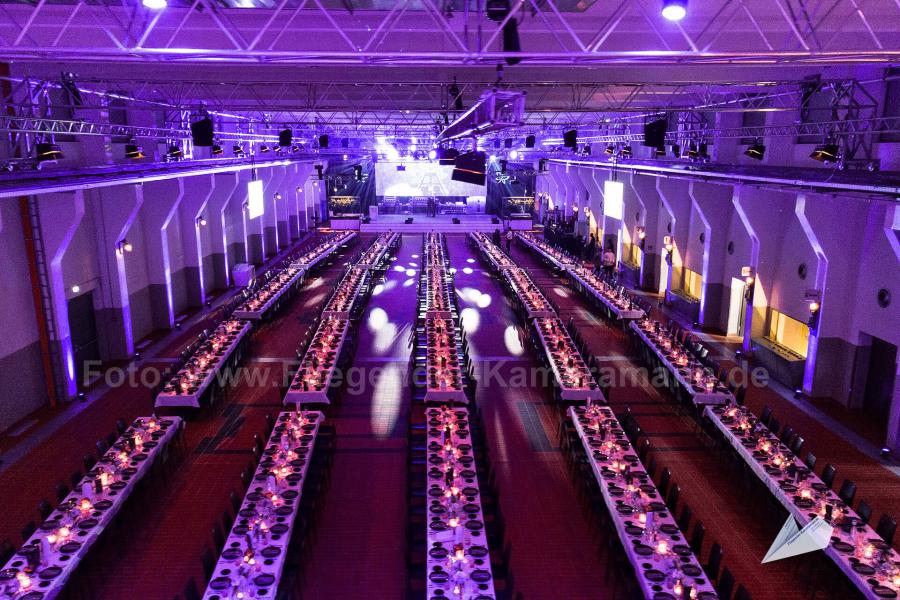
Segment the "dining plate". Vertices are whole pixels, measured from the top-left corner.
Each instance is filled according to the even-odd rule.
[[[469,547],[469,554],[476,558],[481,558],[486,556],[490,553],[486,547],[477,545]]]
[[[41,580],[51,580],[55,578],[61,574],[62,570],[59,566],[51,566],[47,568],[40,571],[38,575]]]
[[[445,558],[449,555],[449,551],[446,547],[437,546],[439,547],[434,547],[429,550],[429,556],[434,559],[441,560]]]
[[[897,592],[890,588],[885,586],[877,585],[872,588],[873,593],[880,598],[897,598]]]
[[[872,575],[875,573],[875,569],[871,566],[867,564],[857,562],[852,565],[853,570],[858,573],[864,575]]]
[[[650,569],[644,572],[644,577],[650,581],[657,582],[663,581],[666,577],[664,573],[658,570],[654,569]]]
[[[449,579],[449,574],[443,571],[434,571],[429,574],[429,579],[434,583],[441,584],[446,583]]]
[[[481,583],[485,583],[491,580],[491,574],[489,571],[482,569],[475,569],[471,574],[471,580]]]

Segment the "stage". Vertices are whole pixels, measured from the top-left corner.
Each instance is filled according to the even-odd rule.
[[[337,229],[357,229],[362,232],[379,232],[390,231],[407,233],[441,232],[445,233],[481,231],[490,233],[499,228],[504,232],[511,223],[514,230],[529,230],[533,227],[530,219],[520,219],[508,220],[494,215],[484,214],[462,215],[439,215],[432,217],[421,215],[400,215],[379,215],[368,223],[343,219],[333,219],[332,228]],[[412,223],[406,223],[408,218],[412,218]],[[454,223],[454,219],[458,219],[459,223]],[[497,219],[496,223],[491,221]]]

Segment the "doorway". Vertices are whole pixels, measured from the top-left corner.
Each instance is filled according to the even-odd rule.
[[[863,406],[865,414],[869,415],[883,426],[888,423],[891,403],[897,370],[897,346],[881,339],[872,336],[863,400]]]
[[[746,300],[745,296],[746,288],[746,283],[741,279],[732,277],[730,287],[730,297],[727,328],[726,335],[731,336],[743,336],[746,310]]]
[[[93,302],[93,291],[89,291],[68,300],[67,307],[75,370],[76,383],[79,389],[83,389],[86,384],[84,377],[86,361],[100,361],[99,344]]]

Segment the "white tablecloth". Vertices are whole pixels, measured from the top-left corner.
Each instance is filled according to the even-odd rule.
[[[570,276],[580,285],[584,293],[589,294],[600,301],[607,306],[611,313],[615,315],[617,319],[639,319],[644,317],[644,311],[639,309],[630,309],[621,307],[617,305],[590,280],[591,278],[584,275],[583,268],[570,267],[567,271]]]
[[[551,318],[537,318],[532,321],[541,342],[557,383],[560,388],[562,400],[589,400],[601,402],[606,402],[605,398],[583,360],[573,341],[569,336],[560,320],[555,317]],[[551,348],[544,331],[544,326],[553,323],[562,336],[568,353],[574,358],[575,373],[563,376],[555,354],[556,348]],[[582,380],[581,385],[574,379],[580,376]]]
[[[729,392],[711,391],[713,392],[702,391],[698,391],[694,388],[694,384],[686,379],[676,367],[672,364],[639,326],[636,322],[632,321],[629,325],[637,334],[645,345],[652,350],[666,368],[676,379],[691,395],[695,405],[722,405],[734,400],[734,396]]]
[[[129,428],[101,458],[96,465],[29,539],[20,551],[9,560],[1,572],[21,573],[28,564],[22,552],[37,547],[44,546],[36,573],[31,573],[29,590],[43,594],[43,600],[50,600],[58,595],[104,531],[112,522],[136,488],[178,433],[182,420],[177,417],[158,418],[145,417],[135,420]],[[28,591],[12,592],[19,589],[17,579],[0,579],[0,598],[22,598]],[[100,470],[108,472],[119,471],[100,492],[94,491],[95,479],[100,477]],[[126,449],[126,440],[134,438],[137,431],[145,441],[140,449]],[[63,526],[69,529],[68,543],[51,544],[52,537],[58,537]],[[85,484],[92,490],[87,497],[83,491]],[[120,460],[119,455],[124,451],[128,460]],[[91,503],[80,509],[85,498]],[[149,426],[151,418],[158,428]],[[153,493],[149,488],[143,493]]]
[[[516,266],[512,259],[503,252],[499,247],[495,245],[487,235],[481,232],[473,232],[469,234],[478,246],[481,252],[490,263],[494,269],[501,271],[506,269],[515,268]]]
[[[302,360],[298,370],[294,376],[283,401],[285,405],[290,404],[318,403],[330,404],[328,394],[333,384],[333,379],[349,328],[349,320],[337,317],[332,319],[339,319],[340,326],[338,330],[336,344],[330,345],[334,352],[331,366],[326,367],[320,362],[316,372],[322,382],[321,386],[314,386],[319,389],[302,389],[301,381],[306,372],[306,367],[311,365],[314,350],[308,349]],[[315,344],[329,319],[324,317],[311,343]],[[299,389],[294,388],[299,385]]]
[[[236,309],[232,314],[233,318],[252,320],[261,320],[265,315],[278,301],[285,292],[301,282],[306,270],[302,268],[297,268],[292,266],[291,269],[297,269],[295,273],[283,282],[280,286],[262,305],[255,308],[249,308],[247,305],[249,300]]]
[[[386,232],[379,235],[366,251],[361,255],[360,259],[357,263],[358,266],[368,269],[375,267],[382,259],[390,248],[396,241],[399,235],[395,233]]]
[[[347,272],[339,283],[331,297],[326,304],[322,314],[323,317],[332,316],[343,318],[348,318],[361,289],[368,279],[368,272],[365,268],[354,266]]]
[[[298,514],[307,473],[312,457],[318,431],[324,416],[319,412],[300,412],[309,424],[302,426],[296,421],[288,424],[298,413],[287,411],[280,414],[223,550],[204,595],[204,600],[224,600],[233,598],[242,590],[246,598],[275,598],[287,557],[287,551]],[[294,431],[294,438],[290,437],[288,431]]]
[[[763,452],[748,431],[741,428],[740,424],[745,418],[750,426],[758,420],[754,415],[745,409],[707,406],[704,413],[721,432],[728,442],[775,497],[802,527],[809,523],[816,515],[824,517],[820,507],[826,502],[835,506],[841,506],[841,512],[858,522],[859,517],[851,507],[845,505],[833,490],[828,489],[817,475],[809,470],[799,458],[794,456],[767,428],[760,424],[761,431],[771,446],[771,452],[754,456],[754,451]],[[900,585],[894,584],[891,578],[878,573],[870,574],[857,572],[853,566],[862,569],[876,565],[875,559],[857,555],[854,542],[854,534],[846,532],[837,524],[832,534],[832,542],[824,551],[865,597],[875,600],[879,597],[869,579],[875,580],[877,585],[886,587],[900,596]],[[775,456],[780,455],[808,474],[805,482],[798,484],[796,480],[774,464]],[[863,525],[858,534],[865,545],[873,544],[872,553],[877,556],[879,550],[874,546],[884,542],[870,526]],[[797,502],[804,502],[799,496],[804,488],[809,488],[812,495],[821,494],[821,500],[811,500],[812,506],[798,506]],[[888,547],[889,558],[900,570],[900,554]],[[850,544],[847,552],[841,552],[836,543]],[[735,417],[727,417],[727,411],[735,411]],[[742,440],[748,440],[746,446]],[[855,561],[863,563],[861,567]]]
[[[442,443],[447,441],[446,435],[442,435],[442,409],[430,408],[425,412],[428,419],[427,442],[428,446],[427,533],[427,598],[436,598],[439,589],[448,600],[461,598],[468,600],[477,596],[494,598],[494,591],[487,537],[485,529],[471,438],[468,423],[468,412],[463,408],[452,408],[454,422],[462,425],[450,435],[453,448],[459,451],[460,456],[455,458],[445,451]],[[456,470],[452,483],[459,491],[459,499],[453,503],[447,493],[451,488],[447,483],[443,468],[450,463]],[[458,545],[462,551],[462,561],[456,560],[454,550]],[[449,526],[452,518],[458,519],[457,527]],[[472,576],[487,580],[476,582]]]
[[[441,318],[426,318],[425,327],[426,374],[426,390],[425,401],[429,403],[456,402],[465,404],[469,402],[462,385],[462,370],[464,363],[464,357],[461,351],[462,343],[459,329],[451,319]],[[449,381],[445,384],[431,382],[431,372],[432,368],[444,371]],[[438,334],[436,328],[438,323],[442,324],[444,330],[443,334]],[[439,363],[442,356],[446,358],[447,364],[443,367]],[[439,339],[444,339],[444,345],[439,345]]]
[[[529,319],[541,317],[555,318],[557,316],[555,311],[541,291],[532,281],[524,270],[517,267],[506,269],[503,273],[519,303],[524,309]]]
[[[529,233],[517,233],[516,235],[528,246],[558,268],[565,269],[569,266],[575,263],[574,259],[566,255],[546,242]]]
[[[645,598],[652,599],[657,593],[664,592],[680,597],[674,589],[677,584],[690,585],[697,590],[697,597],[703,600],[712,600],[718,596],[645,469],[624,434],[621,426],[609,408],[595,405],[587,411],[579,407],[570,407],[568,412],[587,455],[605,503]],[[655,535],[646,532],[645,524],[641,522],[641,513],[652,512]],[[607,434],[603,435],[593,424],[605,424],[608,428]],[[630,484],[625,475],[624,464],[633,477]],[[658,552],[665,543],[665,553]]]
[[[245,323],[235,338],[225,351],[223,355],[216,364],[214,369],[210,370],[200,384],[196,392],[183,394],[163,391],[158,394],[155,400],[155,407],[187,407],[200,408],[200,399],[219,374],[223,366],[227,364],[232,355],[252,328],[251,323]]]

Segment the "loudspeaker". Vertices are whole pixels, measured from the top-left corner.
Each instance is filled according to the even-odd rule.
[[[517,20],[511,17],[507,22],[503,29],[503,52],[520,52],[521,50],[517,24]],[[508,57],[504,59],[508,65],[515,65],[522,61],[520,57]]]
[[[548,170],[548,163],[549,165],[548,159],[542,158],[538,160],[538,171],[541,172],[547,172]]]
[[[564,147],[569,148],[575,149],[577,146],[577,130],[570,130],[563,133],[563,143]]]
[[[318,180],[323,180],[324,178],[323,172],[324,166],[322,165],[315,165],[315,169],[317,173]]]
[[[292,142],[292,131],[289,129],[284,129],[279,134],[279,146],[283,147],[287,147],[291,146]]]
[[[348,148],[349,146],[349,139],[347,138],[342,138],[341,143],[342,148]]]
[[[484,152],[469,152],[459,155],[455,161],[455,165],[451,177],[452,180],[484,186],[486,182],[486,156]]]
[[[437,148],[437,156],[439,164],[445,166],[454,166],[456,158],[459,156],[459,151],[454,148]]]
[[[204,146],[208,147],[213,145],[214,131],[212,120],[207,117],[191,124],[191,132],[193,144],[195,146]]]
[[[667,127],[667,119],[659,119],[654,121],[649,122],[644,125],[644,135],[643,144],[644,146],[657,148],[665,145],[665,139]]]
[[[506,149],[511,149],[513,146],[514,140],[511,138],[506,138],[504,141],[504,145]]]
[[[329,139],[328,135],[320,135],[319,138],[319,147],[322,148],[328,148],[329,140]]]
[[[528,135],[525,139],[525,147],[528,148],[533,148],[535,147],[536,137],[533,135]]]

